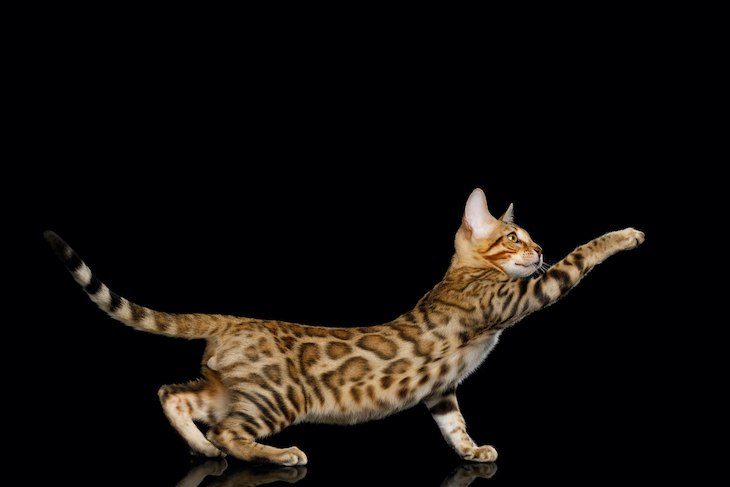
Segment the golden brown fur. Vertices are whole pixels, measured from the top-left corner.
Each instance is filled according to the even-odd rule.
[[[456,387],[480,365],[495,345],[502,330],[566,294],[593,267],[618,251],[634,248],[644,240],[643,233],[630,229],[607,234],[577,249],[538,278],[528,279],[543,267],[542,251],[526,231],[512,222],[512,206],[498,219],[491,217],[482,190],[475,190],[468,199],[461,226],[455,237],[456,252],[443,280],[421,298],[412,310],[384,325],[356,328],[330,328],[218,315],[176,315],[154,311],[130,302],[107,289],[67,244],[52,232],[46,232],[46,238],[77,281],[101,308],[128,326],[163,335],[207,339],[202,365],[202,378],[187,384],[163,386],[158,393],[167,418],[195,452],[209,457],[227,454],[253,462],[270,462],[286,465],[305,465],[307,457],[299,448],[277,449],[256,442],[298,422],[352,424],[386,416],[423,402],[429,409],[447,441],[462,458],[477,461],[495,461],[497,454],[492,446],[478,446],[469,438],[456,398]],[[203,421],[211,426],[205,437],[192,421]]]

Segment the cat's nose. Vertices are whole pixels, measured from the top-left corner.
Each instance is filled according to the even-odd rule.
[[[539,257],[542,253],[542,248],[540,246],[536,246],[534,250],[537,254]]]

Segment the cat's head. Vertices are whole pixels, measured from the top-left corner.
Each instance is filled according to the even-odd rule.
[[[490,214],[484,192],[477,187],[471,194],[466,204],[462,224],[455,238],[456,258],[458,263],[474,267],[495,268],[514,278],[524,278],[530,276],[539,270],[543,263],[542,250],[540,246],[533,242],[530,236],[525,230],[513,223],[513,204],[507,210],[499,219]]]

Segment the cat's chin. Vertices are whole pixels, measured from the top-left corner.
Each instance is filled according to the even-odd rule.
[[[531,264],[524,265],[515,263],[510,263],[505,270],[510,277],[515,278],[526,278],[532,276],[537,272],[541,265],[542,260]]]

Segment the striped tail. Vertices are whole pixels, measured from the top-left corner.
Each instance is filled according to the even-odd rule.
[[[133,328],[161,335],[191,339],[214,337],[224,330],[235,318],[230,316],[197,314],[171,314],[159,312],[138,305],[118,295],[112,291],[95,276],[90,269],[80,258],[77,253],[56,234],[51,231],[45,231],[44,236],[55,252],[75,279],[82,287],[93,302],[112,317]]]

